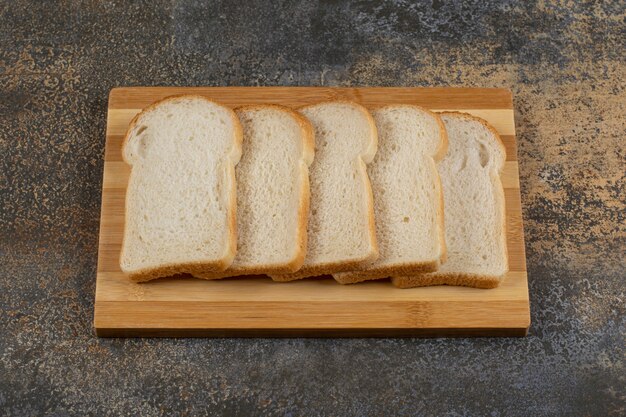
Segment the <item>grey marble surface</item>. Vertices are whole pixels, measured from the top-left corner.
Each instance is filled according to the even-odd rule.
[[[625,262],[626,16],[624,1],[583,2],[501,1],[444,2],[364,1],[345,3],[326,1],[231,2],[169,1],[137,2],[85,1],[33,2],[18,0],[0,4],[0,415],[282,415],[617,416],[626,414],[625,325]],[[96,339],[92,324],[107,100],[111,87],[133,85],[183,85],[470,86],[511,88],[514,97],[533,324],[528,337],[520,339],[134,339]]]

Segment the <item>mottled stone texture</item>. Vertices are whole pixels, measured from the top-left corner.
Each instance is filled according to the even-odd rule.
[[[0,3],[0,415],[157,415],[210,413],[228,415],[367,415],[614,416],[626,414],[625,323],[625,263],[626,15],[624,1],[548,2],[485,1],[449,2],[364,1],[349,3],[323,1],[283,2],[113,2],[109,1],[55,2],[15,0]],[[182,85],[486,86],[512,88],[515,103],[533,326],[527,339],[409,339],[171,339],[103,340],[93,337],[92,325],[107,97],[111,87],[133,85]]]

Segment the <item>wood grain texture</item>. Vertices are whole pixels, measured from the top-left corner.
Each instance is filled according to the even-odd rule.
[[[110,93],[105,156],[94,325],[97,335],[106,337],[161,336],[219,337],[226,336],[405,336],[428,337],[455,336],[522,336],[526,334],[530,321],[529,303],[513,111],[510,91],[501,89],[400,88],[236,87],[132,87],[113,89]],[[294,107],[332,99],[354,100],[370,108],[387,104],[408,103],[417,104],[437,111],[450,110],[464,111],[484,118],[498,130],[507,149],[507,159],[502,178],[506,199],[510,271],[500,288],[488,290],[447,286],[409,289],[396,289],[387,281],[375,281],[349,286],[337,285],[330,277],[276,284],[265,276],[209,281],[198,280],[188,277],[175,277],[142,284],[132,283],[119,270],[119,259],[124,223],[124,200],[129,171],[121,156],[121,141],[130,120],[141,108],[172,94],[201,94],[229,106],[259,103],[276,103]]]

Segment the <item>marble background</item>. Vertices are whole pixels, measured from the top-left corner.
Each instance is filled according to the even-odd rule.
[[[614,416],[626,414],[625,324],[626,234],[625,218],[626,124],[626,7],[623,1],[482,1],[452,2],[362,1],[354,2],[314,1],[144,1],[1,1],[0,5],[0,416],[50,415],[285,415]],[[157,85],[470,86],[511,88],[514,95],[532,315],[529,337],[519,339],[136,339],[96,339],[92,327],[107,100],[112,86]]]

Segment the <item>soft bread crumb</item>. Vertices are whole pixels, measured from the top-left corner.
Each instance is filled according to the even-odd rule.
[[[235,110],[244,128],[242,161],[236,167],[238,216],[238,252],[231,266],[225,272],[196,274],[198,278],[213,279],[249,274],[289,273],[298,270],[302,265],[306,251],[306,233],[309,205],[308,167],[314,159],[313,129],[307,119],[286,107],[271,105],[244,106]]]
[[[223,270],[232,262],[236,248],[234,165],[239,161],[241,150],[241,125],[232,110],[199,96],[180,96],[169,98],[154,104],[143,111],[132,121],[123,146],[123,157],[132,168],[126,193],[126,219],[119,267],[132,279],[141,281],[178,273],[191,273],[201,270]]]
[[[447,142],[444,127],[437,115],[419,107],[408,105],[392,105],[377,109],[372,112],[379,134],[379,148],[373,162],[368,168],[374,194],[377,238],[379,243],[380,257],[374,262],[358,270],[333,275],[339,283],[346,284],[387,277],[395,273],[406,273],[436,270],[445,256],[445,243],[443,237],[443,210],[441,196],[441,187],[435,160],[445,153]]]
[[[371,162],[376,152],[377,136],[375,126],[368,111],[361,106],[350,102],[328,102],[301,108],[300,112],[310,120],[315,129],[315,159],[310,169],[311,204],[308,225],[308,249],[303,267],[296,273],[283,275],[271,274],[272,279],[279,281],[287,281],[345,270],[374,260],[378,255],[373,216],[373,204],[370,186],[365,164]]]
[[[496,131],[481,119],[459,113],[443,113],[441,117],[445,124],[449,139],[449,152],[439,166],[439,170],[443,186],[445,205],[445,234],[448,247],[448,260],[437,272],[394,277],[392,281],[396,286],[405,288],[428,285],[461,285],[485,288],[497,286],[508,270],[508,260],[506,242],[505,211],[504,193],[499,175],[505,163],[505,149]]]

